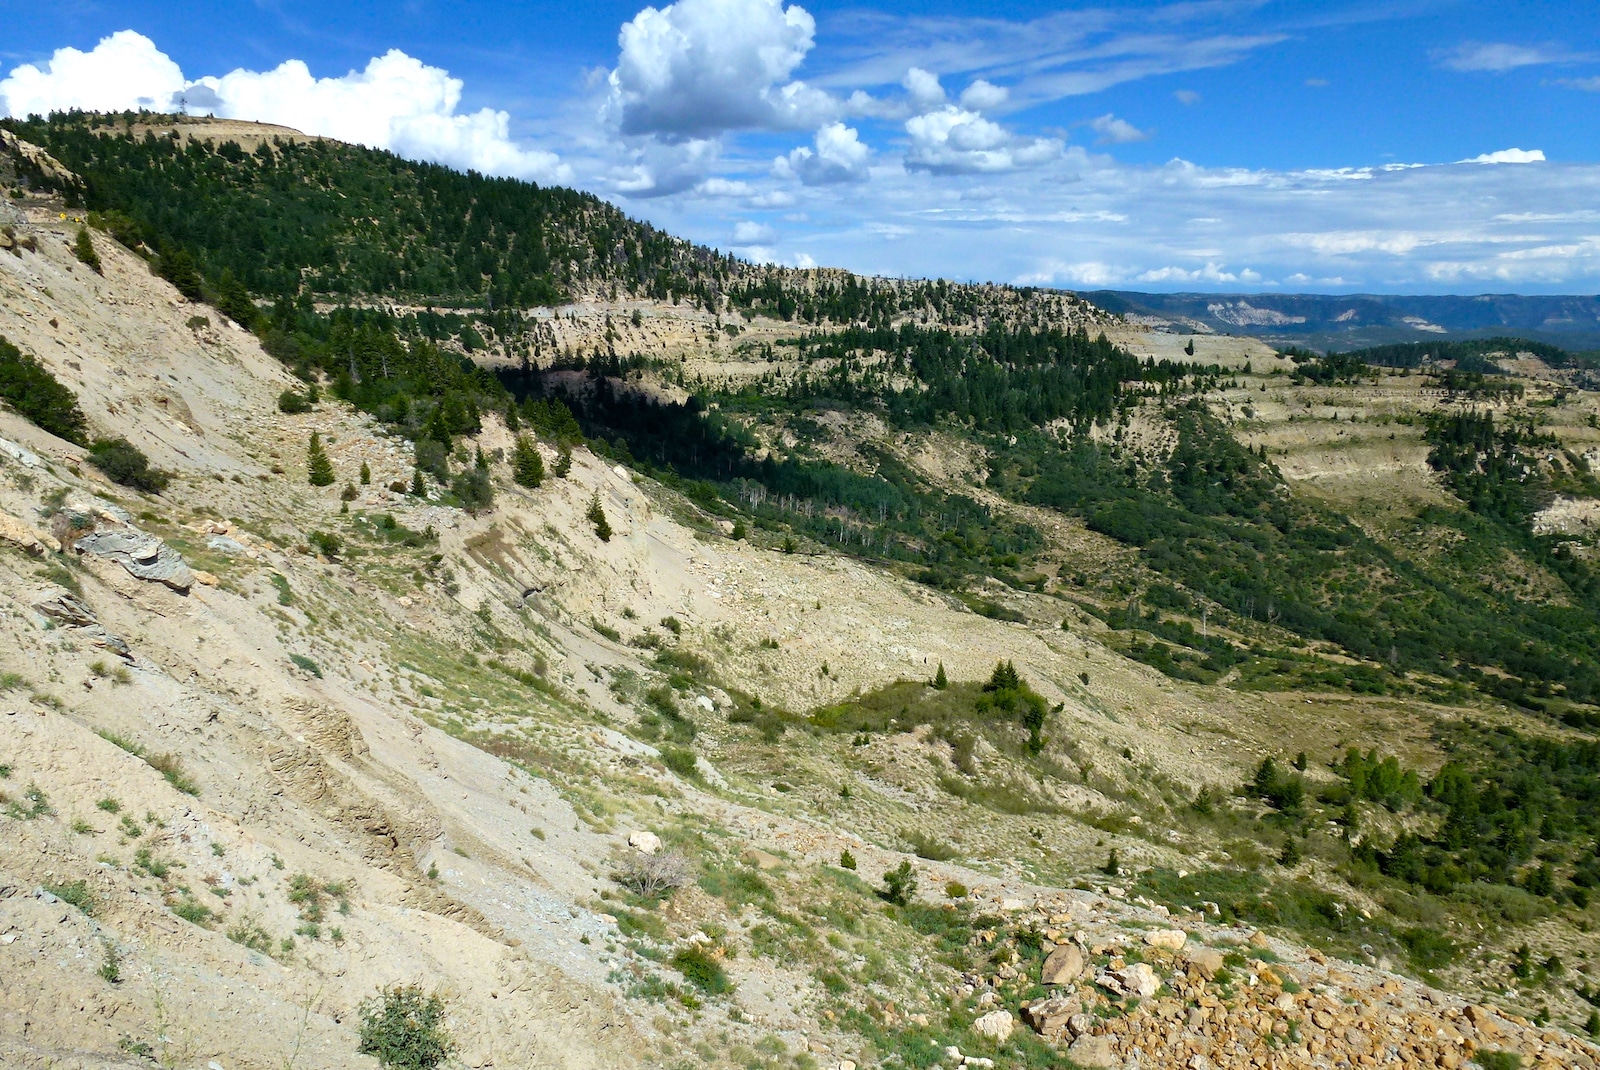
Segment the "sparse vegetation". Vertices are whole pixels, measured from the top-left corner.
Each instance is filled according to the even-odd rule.
[[[884,887],[881,894],[886,901],[897,906],[908,906],[916,895],[918,880],[910,862],[903,860],[894,868],[884,873]]]
[[[359,1053],[376,1057],[381,1066],[407,1070],[434,1070],[445,1063],[458,1048],[446,1025],[446,1005],[438,993],[428,993],[419,985],[395,985],[360,1004]]]
[[[613,871],[613,880],[643,900],[652,901],[666,897],[690,882],[691,874],[687,860],[676,851],[664,850],[654,854],[632,852],[619,859]]]
[[[86,881],[80,879],[71,882],[57,883],[46,882],[43,886],[44,890],[78,909],[86,915],[94,916],[95,910],[95,902]]]

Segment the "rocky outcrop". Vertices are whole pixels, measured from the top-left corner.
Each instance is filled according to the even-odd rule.
[[[182,557],[158,537],[135,529],[98,529],[78,539],[73,545],[77,551],[120,563],[134,578],[161,583],[180,593],[187,593],[195,581],[194,575]]]
[[[74,594],[62,588],[52,588],[35,598],[32,604],[34,610],[44,616],[74,629],[94,643],[131,662],[135,659],[131,650],[124,640],[106,630],[100,623],[90,607]]]
[[[50,548],[45,541],[47,537],[34,531],[22,522],[4,513],[0,513],[0,541],[15,546],[30,556],[37,557],[43,556]]]

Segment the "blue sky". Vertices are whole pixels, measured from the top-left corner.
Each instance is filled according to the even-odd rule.
[[[454,164],[588,188],[678,233],[759,259],[897,274],[1020,281],[1079,288],[1423,292],[1596,292],[1600,283],[1600,4],[1421,1],[982,4],[960,0],[891,5],[733,0],[569,5],[423,1],[359,5],[270,0],[197,4],[176,19],[170,4],[64,0],[48,5],[3,2],[0,106],[15,113],[55,106],[127,107],[139,100],[278,122]]]

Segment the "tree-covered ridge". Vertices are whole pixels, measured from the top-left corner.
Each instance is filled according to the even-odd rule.
[[[812,332],[793,343],[805,368],[786,390],[790,402],[809,403],[819,399],[881,405],[891,422],[901,426],[925,425],[948,417],[984,434],[1012,434],[1061,420],[1079,431],[1110,420],[1127,399],[1157,393],[1203,389],[1222,374],[1216,367],[1138,359],[1100,335],[1091,340],[1085,330],[1021,327],[990,321],[978,332],[958,332],[942,327],[854,327],[832,332]]]
[[[811,324],[942,323],[968,326],[996,320],[1015,326],[1095,322],[1105,317],[1071,294],[1029,288],[860,277],[844,271],[759,266],[664,233],[590,194],[406,160],[391,153],[320,139],[275,139],[248,153],[236,143],[186,136],[187,119],[143,113],[105,115],[72,112],[1,124],[26,142],[46,147],[74,174],[67,177],[19,158],[17,165],[34,188],[59,189],[71,203],[93,209],[123,243],[160,255],[162,273],[194,299],[244,294],[266,299],[307,294],[322,302],[387,301],[491,311],[553,305],[581,296],[684,301],[717,313],[771,316]]]
[[[61,190],[90,209],[120,216],[117,235],[127,243],[143,243],[162,255],[181,251],[193,257],[207,281],[230,272],[257,296],[308,293],[333,300],[380,296],[505,308],[553,304],[574,293],[615,288],[663,297],[708,293],[741,267],[731,258],[667,235],[589,194],[405,160],[393,154],[327,140],[276,140],[248,154],[235,142],[186,141],[176,133],[132,135],[133,118],[70,113],[6,125],[23,139],[45,147],[82,180]]]
[[[1083,517],[1089,527],[1136,548],[1146,566],[1223,609],[1237,622],[1264,621],[1311,639],[1327,640],[1382,668],[1373,682],[1380,691],[1412,671],[1441,675],[1536,710],[1555,697],[1588,704],[1600,700],[1600,670],[1592,653],[1600,644],[1600,593],[1590,568],[1554,543],[1491,516],[1430,506],[1417,520],[1419,531],[1439,532],[1445,550],[1423,553],[1392,545],[1317,502],[1293,495],[1271,463],[1243,447],[1197,400],[1169,412],[1179,437],[1168,455],[1140,462],[1082,438],[1066,447],[1025,437],[998,458],[996,483],[1009,495]],[[1548,568],[1569,595],[1563,603],[1517,599],[1490,583],[1505,554],[1521,555]],[[1152,624],[1126,621],[1149,631]]]
[[[1454,341],[1428,341],[1390,344],[1365,348],[1328,356],[1378,366],[1396,368],[1411,368],[1451,361],[1461,370],[1497,375],[1502,370],[1487,357],[1495,354],[1513,356],[1519,353],[1529,353],[1553,367],[1563,368],[1576,366],[1580,362],[1576,355],[1554,345],[1518,338],[1499,336],[1490,338]]]

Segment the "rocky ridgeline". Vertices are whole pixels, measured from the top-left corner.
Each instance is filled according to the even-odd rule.
[[[1482,1054],[1501,1052],[1519,1055],[1521,1067],[1593,1068],[1600,1065],[1596,1046],[1490,1006],[1473,1005],[1378,970],[1330,959],[1317,951],[1282,946],[1254,929],[1209,924],[1199,915],[1174,923],[1160,908],[1142,917],[1104,900],[1057,900],[1022,910],[1016,901],[1005,901],[1005,925],[973,935],[998,965],[991,974],[966,974],[951,996],[973,1012],[974,1049],[1003,1049],[1017,1031],[1029,1028],[1078,1066],[1124,1070],[1289,1070],[1302,1067],[1466,1067]],[[945,1053],[948,1064],[981,1068],[1008,1065],[1006,1058],[969,1054],[952,1045]],[[1018,952],[1021,943],[1039,942],[1041,965]],[[1049,994],[1025,999],[1042,985]]]

